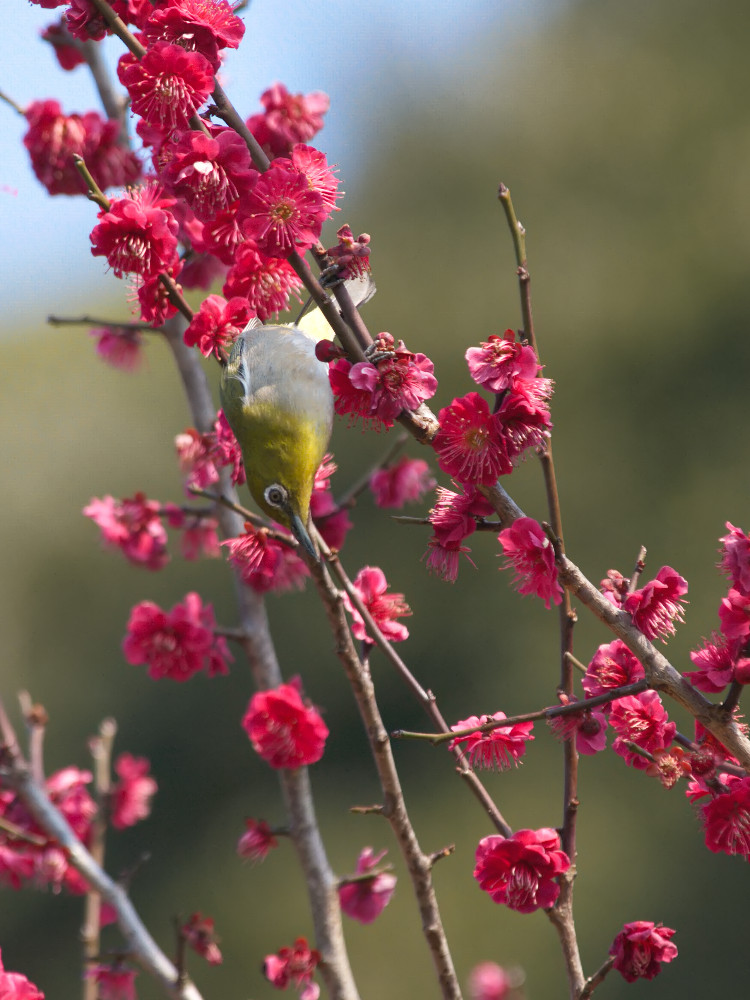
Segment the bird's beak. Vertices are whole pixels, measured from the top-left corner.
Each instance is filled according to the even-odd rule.
[[[316,562],[319,562],[319,556],[314,546],[308,532],[299,515],[290,511],[289,514],[290,526],[293,534],[297,541]]]

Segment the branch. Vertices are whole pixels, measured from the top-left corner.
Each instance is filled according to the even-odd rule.
[[[68,860],[86,880],[117,912],[119,926],[129,950],[141,965],[160,982],[167,995],[177,1000],[202,1000],[201,994],[191,981],[178,982],[177,969],[158,947],[139,917],[125,891],[106,874],[75,835],[64,817],[52,804],[43,787],[34,780],[29,767],[23,757],[3,707],[0,702],[0,727],[5,745],[3,782],[16,792],[38,824],[64,851]]]
[[[289,832],[302,866],[311,907],[317,948],[322,955],[321,972],[333,1000],[358,1000],[358,993],[346,951],[337,892],[337,880],[329,864],[318,826],[307,769],[279,771],[279,778],[289,820]],[[282,680],[263,599],[242,583],[239,572],[234,571],[233,576],[238,607],[240,628],[243,635],[241,642],[257,687],[262,690],[278,686]],[[179,317],[167,321],[165,335],[181,376],[194,425],[199,432],[206,433],[213,427],[216,412],[204,369],[195,350],[184,345]],[[240,536],[244,529],[244,518],[229,506],[219,503],[216,514],[224,538]],[[227,468],[221,470],[220,487],[222,496],[232,505],[237,504],[237,496]]]
[[[606,960],[596,972],[586,980],[582,989],[578,996],[578,1000],[586,1000],[591,996],[598,985],[600,985],[612,968],[614,963],[614,955]]]
[[[383,634],[362,601],[343,567],[337,554],[332,553],[322,538],[317,533],[317,541],[327,561],[333,569],[350,599],[365,622],[369,634],[396,670],[440,732],[446,734],[452,733],[437,705],[435,695],[423,688]],[[471,790],[498,831],[505,836],[510,836],[511,829],[479,778],[471,768],[462,749],[457,746],[452,752],[456,760],[458,773]]]
[[[103,107],[108,118],[120,122],[119,145],[128,146],[128,139],[125,126],[128,101],[113,87],[110,75],[102,56],[99,44],[91,40],[81,42],[69,35],[70,40],[69,44],[74,45],[80,52],[89,68]]]
[[[443,926],[431,876],[432,858],[423,852],[409,818],[389,739],[381,718],[370,673],[358,656],[347,621],[341,594],[335,588],[325,565],[307,557],[307,561],[333,633],[336,653],[350,683],[368,740],[384,797],[382,813],[389,821],[406,863],[421,915],[423,932],[428,945],[444,1000],[461,1000],[461,993]]]
[[[25,118],[26,110],[19,104],[3,91],[0,90],[0,101],[2,101],[12,108],[16,113]]]
[[[715,705],[701,695],[634,625],[630,615],[614,607],[567,556],[561,555],[558,561],[559,580],[576,597],[631,650],[643,665],[649,687],[662,691],[680,704],[721,742],[729,752],[739,760],[746,772],[750,774],[750,740],[720,705]],[[500,485],[491,487],[483,487],[482,492],[492,504],[505,527],[525,514]]]
[[[114,321],[87,315],[76,317],[63,317],[50,314],[47,318],[48,325],[58,327],[72,325],[83,325],[95,327],[102,326],[117,330],[121,329],[154,333],[163,333],[162,329],[144,322],[122,321]]]
[[[620,698],[638,694],[650,688],[645,678],[630,684],[610,689],[604,694],[582,700],[574,700],[566,704],[555,705],[531,712],[513,715],[500,720],[494,720],[474,727],[438,733],[427,733],[399,730],[391,734],[392,738],[400,738],[426,740],[436,745],[455,738],[460,738],[478,733],[489,733],[500,728],[504,728],[528,721],[548,720],[569,715],[574,715],[612,702]]]

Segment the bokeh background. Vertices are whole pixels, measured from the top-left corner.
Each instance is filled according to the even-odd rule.
[[[466,346],[520,323],[511,243],[495,195],[499,180],[509,185],[527,233],[537,328],[546,374],[556,379],[554,443],[569,553],[594,581],[613,566],[628,574],[641,543],[648,548],[649,572],[670,563],[691,582],[687,620],[667,650],[675,665],[689,669],[688,651],[715,627],[723,583],[714,566],[725,519],[749,529],[747,448],[750,294],[750,118],[747,101],[750,7],[741,0],[636,0],[350,3],[255,0],[245,13],[247,39],[226,65],[226,87],[244,115],[258,110],[258,95],[277,78],[293,91],[326,90],[333,104],[318,143],[338,165],[347,195],[339,221],[371,234],[378,293],[365,318],[434,358],[440,383],[436,407],[471,389],[463,359]],[[246,814],[282,821],[275,779],[252,752],[238,723],[252,690],[247,669],[238,661],[227,679],[155,683],[125,662],[119,649],[130,607],[145,597],[170,607],[193,588],[214,604],[219,621],[233,625],[232,587],[225,565],[172,563],[158,575],[139,571],[99,547],[97,531],[80,513],[91,496],[145,494],[179,501],[182,490],[172,440],[190,421],[165,346],[152,341],[142,373],[127,376],[98,363],[85,329],[49,329],[48,313],[129,316],[123,289],[88,250],[94,209],[82,199],[49,198],[32,178],[21,143],[23,121],[2,105],[3,160],[0,175],[2,326],[2,516],[0,520],[2,695],[16,713],[15,692],[24,687],[49,710],[47,769],[87,764],[86,741],[106,714],[119,722],[118,749],[149,757],[160,787],[150,820],[110,840],[107,866],[116,875],[146,850],[152,858],[133,886],[133,899],[161,945],[170,951],[172,915],[200,910],[215,917],[226,960],[222,967],[190,966],[206,997],[266,999],[276,994],[260,975],[261,957],[311,930],[302,881],[288,844],[258,867],[243,866],[233,851]],[[654,982],[628,986],[614,973],[599,991],[604,998],[740,996],[748,973],[747,865],[706,851],[698,821],[679,787],[670,792],[605,753],[582,761],[576,912],[585,969],[594,972],[623,922],[648,918],[676,928],[680,957]],[[477,538],[454,586],[424,572],[425,531],[395,525],[364,498],[344,554],[351,572],[378,563],[415,611],[402,653],[451,721],[479,712],[530,710],[553,702],[557,671],[556,615],[514,593],[498,570],[494,536]],[[526,968],[528,996],[536,1000],[567,995],[556,936],[543,915],[522,916],[491,904],[470,878],[476,841],[491,831],[443,753],[419,744],[398,744],[396,754],[419,836],[427,851],[455,842],[455,854],[436,868],[435,878],[460,977],[486,959]],[[362,845],[394,848],[386,823],[347,810],[378,799],[373,767],[313,592],[267,602],[285,673],[299,674],[333,730],[325,758],[311,774],[333,867],[350,872]],[[0,943],[7,968],[24,970],[50,997],[78,996],[80,900],[3,889],[0,899]],[[390,850],[401,881],[392,904],[372,928],[348,925],[348,938],[363,997],[403,999],[438,995],[400,858]],[[52,15],[19,1],[0,38],[0,86],[20,103],[55,95],[69,112],[97,106],[83,69],[64,76],[36,34]],[[561,816],[561,751],[541,728],[520,770],[486,779],[513,826],[557,825]],[[333,435],[341,491],[384,451],[390,439],[338,424]],[[390,728],[424,728],[420,710],[377,656],[374,667],[384,717]],[[545,516],[540,471],[532,459],[513,476],[508,488],[530,514]],[[582,613],[575,648],[584,662],[608,636]],[[157,997],[157,987],[140,976],[139,997]]]

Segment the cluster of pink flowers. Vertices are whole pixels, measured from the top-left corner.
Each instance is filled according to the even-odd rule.
[[[161,569],[169,558],[166,549],[167,535],[161,519],[162,509],[159,503],[148,499],[140,492],[131,497],[119,501],[108,495],[102,498],[93,498],[83,511],[84,515],[92,519],[101,530],[103,541],[106,545],[119,548],[130,562],[151,570]]]
[[[83,158],[93,178],[102,190],[134,184],[140,177],[142,170],[139,159],[120,142],[120,123],[114,120],[105,119],[96,111],[79,114],[65,115],[57,101],[50,99],[30,103],[24,112],[29,127],[23,141],[28,151],[35,175],[51,195],[85,195],[86,187],[72,159],[75,154]]]
[[[310,948],[305,937],[299,937],[291,947],[282,947],[277,953],[266,956],[264,963],[264,975],[273,986],[279,989],[285,989],[292,984],[299,990],[299,1000],[317,1000],[320,995],[320,988],[312,979],[321,957],[318,951]]]
[[[213,918],[205,917],[200,913],[194,913],[180,928],[180,935],[193,950],[207,961],[210,965],[217,965],[222,963],[223,959],[215,932]]]
[[[85,977],[97,984],[97,996],[102,1000],[138,1000],[135,988],[135,978],[138,970],[130,968],[121,961],[117,961],[113,964],[97,964],[85,972]]]
[[[42,831],[19,798],[12,791],[0,791],[0,810],[7,826],[0,831],[0,880],[16,889],[33,879],[36,883],[50,886],[56,891],[63,889],[78,894],[86,892],[87,884],[75,869],[69,864],[66,853]],[[50,776],[45,783],[47,795],[66,820],[77,837],[85,844],[89,844],[92,820],[97,813],[97,806],[89,794],[88,787],[92,780],[92,773],[70,765]],[[12,830],[20,831],[16,837]]]
[[[84,879],[69,862],[66,852],[38,826],[22,801],[12,791],[0,791],[0,814],[5,822],[0,834],[0,881],[16,889],[32,881],[38,885],[48,885],[56,892],[62,889],[75,894],[85,893],[88,887]],[[149,761],[124,753],[114,762],[117,779],[113,784],[108,801],[108,814],[111,825],[120,830],[131,826],[150,815],[150,801],[157,789],[156,781],[149,775]],[[46,793],[79,839],[86,847],[90,844],[93,820],[98,808],[87,789],[93,779],[91,773],[70,765],[50,776],[45,783]]]
[[[449,742],[449,749],[454,750],[460,748],[465,752],[472,767],[505,770],[517,765],[526,752],[526,743],[535,739],[532,734],[533,722],[515,723],[511,726],[499,726],[487,732],[474,732],[468,735],[459,736]],[[506,714],[500,710],[492,715],[471,716],[451,726],[451,730],[458,732],[494,722],[500,722],[506,718]]]
[[[652,979],[661,971],[661,966],[672,961],[678,955],[678,950],[671,940],[675,933],[673,929],[648,921],[635,921],[624,925],[622,930],[616,937],[609,952],[614,958],[613,967],[630,983],[639,978]]]
[[[553,602],[557,606],[562,602],[563,591],[558,581],[554,550],[541,525],[532,518],[522,517],[514,521],[509,528],[502,530],[497,537],[506,558],[505,566],[515,569],[514,583],[521,594],[532,594],[541,598],[548,610]]]
[[[135,665],[148,665],[148,675],[153,679],[168,678],[182,682],[204,669],[210,677],[228,672],[228,662],[233,659],[227,647],[226,640],[215,632],[216,625],[212,605],[203,603],[198,593],[190,592],[167,613],[152,601],[142,601],[132,609],[122,647],[126,662]]]
[[[412,612],[406,603],[403,594],[395,593],[388,593],[388,583],[381,568],[366,566],[357,575],[353,582],[354,588],[362,603],[385,638],[392,642],[405,640],[409,635],[407,627],[395,620],[401,617],[410,616]],[[344,593],[343,598],[345,606],[352,616],[352,632],[359,641],[373,641],[367,630],[366,622],[348,594]]]
[[[191,488],[204,490],[220,480],[220,468],[229,467],[231,470],[231,479],[234,484],[241,484],[245,482],[245,475],[240,448],[223,412],[219,410],[212,432],[201,434],[193,428],[189,428],[175,438],[175,445],[182,472],[185,477],[185,486],[188,494]]]
[[[291,535],[279,527],[274,533],[265,528],[258,528],[246,521],[244,534],[220,543],[227,548],[229,561],[239,573],[243,582],[257,593],[281,593],[291,590],[302,589],[309,574],[308,568],[296,553]],[[281,534],[289,538],[288,544],[276,537]]]
[[[454,582],[457,577],[459,565],[459,558],[462,553],[468,555],[470,549],[461,543],[476,530],[477,523],[493,514],[493,508],[481,493],[471,486],[464,486],[460,494],[443,487],[437,487],[437,502],[427,516],[433,528],[433,534],[429,541],[426,556],[427,567],[447,581]]]
[[[664,641],[676,631],[675,622],[681,623],[684,619],[682,606],[685,602],[688,589],[687,581],[671,567],[663,566],[656,575],[655,579],[646,583],[643,587],[629,591],[630,581],[615,570],[610,570],[606,579],[602,581],[601,588],[603,595],[616,607],[621,608],[631,615],[634,624],[650,641],[659,638]]]
[[[270,851],[278,846],[278,842],[268,823],[264,820],[258,820],[254,818],[249,818],[245,821],[246,827],[245,831],[239,839],[237,845],[237,853],[241,858],[255,862],[264,860]]]
[[[176,505],[169,503],[163,505],[147,498],[141,493],[136,493],[132,498],[116,499],[108,495],[101,498],[93,498],[83,511],[100,529],[105,546],[118,548],[132,564],[155,571],[162,569],[170,558],[167,552],[167,534],[163,520],[172,528],[181,530],[181,552],[185,559],[192,560],[201,556],[214,557],[219,556],[218,526],[214,517],[200,512],[186,512]],[[244,475],[241,462],[235,459],[233,438],[222,438],[221,417],[217,422],[216,440],[211,435],[205,449],[211,453],[212,460],[199,468],[200,474],[210,476],[206,469],[214,467],[213,462],[222,465],[232,464],[234,481],[242,481],[239,475]],[[205,452],[201,445],[196,446],[196,437],[187,432],[187,440],[183,441],[186,452],[188,443],[193,454]],[[216,480],[208,477],[206,484]]]
[[[539,375],[540,367],[533,348],[517,341],[514,331],[507,330],[503,336],[492,335],[486,343],[467,349],[466,358],[471,376],[478,386],[493,394],[493,406],[477,391],[455,399],[439,413],[439,429],[432,442],[440,468],[452,477],[461,489],[461,494],[439,487],[438,501],[428,517],[434,529],[426,555],[427,567],[450,582],[456,580],[460,555],[471,551],[463,542],[476,529],[478,521],[492,515],[492,507],[477,488],[493,486],[500,476],[509,474],[527,450],[544,446],[551,427],[549,401],[552,391],[552,381]],[[516,582],[521,593],[532,593],[542,598],[547,605],[560,602],[562,594],[554,564],[554,552],[540,525],[531,518],[522,518],[498,535],[509,565],[516,569]]]
[[[384,509],[398,509],[406,504],[420,501],[426,493],[435,486],[435,481],[430,472],[428,463],[422,459],[414,459],[404,456],[397,462],[375,471],[370,477],[369,486],[377,506]]]
[[[556,902],[560,892],[557,877],[569,869],[571,861],[561,848],[559,834],[548,827],[536,830],[522,829],[507,838],[498,834],[483,838],[476,848],[476,865],[473,874],[479,885],[496,902],[523,913],[530,913],[541,908],[548,909]]]
[[[44,1000],[45,996],[24,974],[5,971],[2,960],[2,956],[0,952],[0,996],[6,997],[10,1000]]]
[[[255,313],[247,298],[233,297],[228,301],[218,295],[209,295],[203,301],[199,309],[184,332],[184,341],[189,346],[197,346],[203,356],[207,357],[214,356],[218,359],[225,358],[231,345],[237,338]]]
[[[457,481],[473,485],[493,485],[500,475],[509,474],[520,457],[530,447],[541,447],[547,438],[551,424],[548,401],[552,391],[552,381],[539,376],[539,365],[532,347],[516,342],[514,331],[508,330],[502,337],[492,336],[478,348],[469,348],[466,357],[471,376],[478,385],[496,396],[492,411],[485,398],[475,391],[457,399],[439,412],[440,428],[433,442],[440,467]]]
[[[577,748],[583,753],[594,753],[606,747],[607,725],[616,733],[612,749],[630,765],[660,778],[667,788],[684,772],[674,756],[675,749],[671,747],[677,728],[669,719],[659,694],[651,689],[611,700],[593,710],[585,708],[587,699],[599,697],[642,680],[645,675],[642,664],[620,639],[616,639],[607,644],[600,645],[587,667],[582,683],[585,694],[581,713],[563,720],[555,720],[550,724],[560,735],[571,736],[575,724]]]
[[[288,306],[290,296],[301,284],[285,260],[295,251],[302,252],[318,240],[323,223],[336,208],[338,181],[322,153],[306,144],[321,130],[329,102],[326,94],[292,94],[278,82],[261,95],[262,111],[247,120],[251,131],[273,160],[263,174],[252,162],[246,144],[233,129],[195,118],[212,93],[224,51],[238,47],[245,29],[228,0],[166,0],[157,4],[116,0],[112,7],[126,24],[134,25],[146,50],[142,57],[126,51],[119,59],[118,76],[138,121],[136,129],[152,162],[151,180],[141,188],[134,187],[144,176],[143,164],[120,141],[120,124],[93,113],[66,115],[55,100],[36,102],[27,108],[28,131],[24,140],[37,176],[52,194],[84,194],[86,189],[71,156],[82,156],[99,188],[128,187],[128,191],[101,210],[91,238],[93,255],[103,256],[117,276],[129,275],[135,282],[136,300],[144,322],[160,324],[176,310],[158,276],[165,274],[189,287],[207,287],[212,277],[226,277],[224,315],[212,314],[208,305],[187,336],[206,353],[219,353],[238,325],[254,314],[264,320]],[[51,25],[45,34],[63,65],[70,69],[82,60],[74,41],[99,40],[110,32],[99,11],[86,0],[73,0],[60,23]],[[343,265],[356,270],[367,257],[367,238],[344,233],[340,241]]]
[[[373,361],[364,361],[353,364],[345,358],[334,360],[328,369],[336,413],[350,416],[352,422],[359,418],[375,428],[390,428],[403,410],[416,410],[422,402],[432,397],[437,387],[433,364],[425,355],[408,351],[401,340],[396,346],[393,336],[384,332],[377,335],[372,350]]]
[[[376,854],[371,847],[365,847],[360,853],[356,868],[356,880],[343,880],[338,889],[339,900],[342,911],[348,916],[364,924],[372,923],[382,912],[391,900],[397,883],[397,877],[391,872],[375,870],[386,854],[386,849]]]
[[[303,698],[301,680],[297,677],[273,689],[256,692],[250,701],[242,723],[255,751],[272,767],[277,769],[294,768],[311,765],[321,759],[329,731],[317,709]]]
[[[720,693],[732,682],[740,684],[750,683],[750,537],[739,528],[726,522],[727,534],[720,539],[722,545],[720,566],[730,580],[730,586],[726,597],[722,598],[719,609],[720,631],[714,632],[709,640],[704,640],[703,646],[690,654],[692,662],[699,669],[685,674],[695,687],[707,693]]]

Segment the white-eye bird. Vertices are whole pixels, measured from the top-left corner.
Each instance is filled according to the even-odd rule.
[[[271,518],[290,528],[298,542],[314,558],[318,558],[307,528],[314,477],[327,449],[331,434],[334,408],[327,365],[315,357],[315,343],[322,339],[332,339],[333,332],[320,311],[316,309],[296,326],[260,326],[257,320],[251,321],[236,341],[221,376],[220,393],[223,410],[240,446],[249,490],[259,507]],[[353,299],[358,306],[374,293],[374,286],[368,276],[367,282],[358,281]]]

